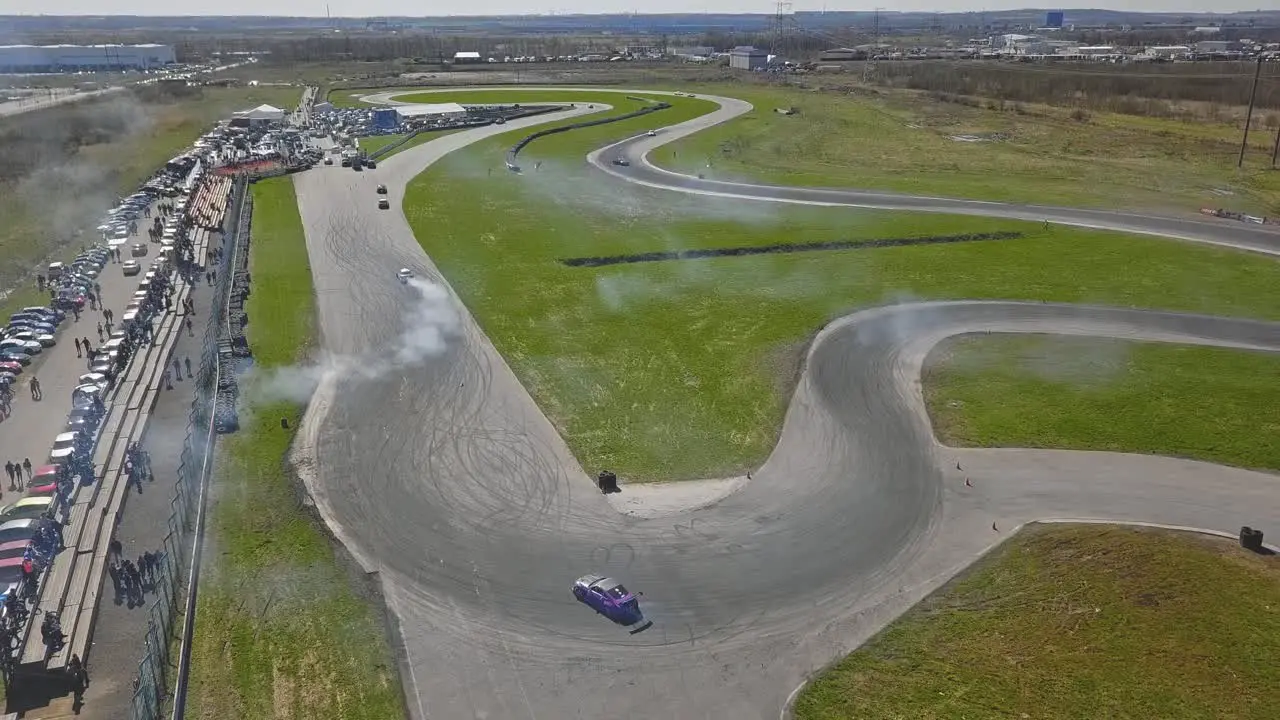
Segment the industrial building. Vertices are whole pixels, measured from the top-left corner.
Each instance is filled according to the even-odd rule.
[[[737,46],[730,51],[730,68],[752,70],[765,69],[768,64],[768,55],[765,51],[749,46]]]
[[[467,112],[465,107],[457,103],[440,103],[438,104],[415,104],[395,106],[395,110],[402,122],[421,119],[455,119],[465,117]]]
[[[156,44],[130,45],[113,45],[52,45],[48,46],[18,45],[0,46],[0,71],[11,72],[54,72],[77,71],[144,70],[156,69],[176,62],[173,46]]]

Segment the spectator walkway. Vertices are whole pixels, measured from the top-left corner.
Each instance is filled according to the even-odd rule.
[[[154,321],[155,343],[140,348],[108,397],[109,406],[94,459],[98,482],[78,488],[64,537],[68,549],[57,555],[42,584],[40,608],[61,610],[67,645],[47,659],[50,671],[62,669],[73,652],[86,660],[91,681],[85,701],[102,700],[84,709],[93,717],[127,718],[132,682],[142,652],[153,594],[135,608],[114,604],[115,594],[106,576],[107,548],[114,534],[125,544],[123,556],[130,559],[146,550],[158,551],[166,533],[177,462],[185,437],[192,385],[186,374],[167,391],[166,370],[172,371],[171,356],[182,359],[184,349],[197,363],[205,326],[201,298],[209,299],[204,273],[197,273],[193,286],[179,280],[170,313],[161,312]],[[45,464],[53,437],[60,431],[70,404],[70,392],[86,361],[77,359],[69,330],[92,329],[91,342],[97,346],[96,325],[102,314],[89,310],[77,324],[69,317],[56,347],[46,352],[36,372],[44,389],[44,400],[33,401],[24,384],[15,400],[13,417],[0,426],[0,451],[14,453],[8,447],[38,447],[13,458],[18,461],[30,456],[34,468]],[[127,486],[122,469],[129,440],[141,438],[153,413],[161,420],[146,438],[156,479],[140,488]],[[202,225],[221,224],[231,183],[221,178],[207,181],[190,205]],[[107,306],[119,310],[130,301],[140,276],[124,277],[114,261],[104,268],[100,281]],[[55,718],[73,714],[72,697],[59,698],[42,707],[13,707],[23,687],[11,689],[9,710],[25,710],[24,718]],[[201,228],[190,231],[195,259],[204,262],[207,248],[221,245],[221,236]],[[42,653],[37,619],[29,625],[24,664],[39,661]],[[183,301],[193,293],[196,306],[195,333],[187,330]],[[107,619],[100,639],[93,637],[99,613]],[[131,492],[131,514],[121,521],[123,504]]]
[[[193,379],[187,377],[184,366],[182,380],[159,394],[143,443],[151,455],[154,481],[129,490],[126,507],[114,535],[123,547],[123,556],[135,560],[144,552],[162,550],[173,497],[173,481],[176,477],[193,399]],[[132,606],[126,601],[117,602],[110,578],[103,578],[97,601],[98,624],[94,632],[90,667],[91,681],[78,716],[82,720],[115,720],[128,717],[133,693],[133,682],[143,652],[149,614],[148,610],[156,595],[148,594],[144,605]],[[179,332],[172,358],[191,358],[193,374],[197,372],[210,298],[213,294],[201,275],[200,281],[190,288],[196,309],[194,337],[184,328]],[[213,235],[209,247],[220,247],[221,236]],[[51,719],[60,716],[30,716]]]

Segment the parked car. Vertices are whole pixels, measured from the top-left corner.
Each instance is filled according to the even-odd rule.
[[[19,349],[10,347],[0,349],[0,364],[9,363],[15,363],[24,367],[30,364],[32,359],[31,355]]]
[[[31,330],[21,330],[12,334],[7,337],[14,339],[36,342],[42,347],[53,347],[56,343],[56,339],[54,335],[49,333],[41,333]]]
[[[110,377],[104,373],[91,372],[80,375],[77,382],[82,385],[95,385],[100,387],[104,390],[109,388],[112,381]]]
[[[32,332],[38,334],[53,334],[57,329],[51,324],[42,321],[21,319],[12,322],[8,327],[8,333],[27,332]]]

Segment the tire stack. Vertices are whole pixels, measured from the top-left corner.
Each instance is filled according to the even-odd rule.
[[[239,428],[237,405],[238,399],[238,383],[236,377],[251,365],[251,354],[244,332],[248,319],[244,304],[249,295],[248,253],[247,248],[250,235],[248,221],[252,211],[252,201],[246,196],[238,222],[236,241],[239,246],[232,256],[235,264],[231,269],[231,287],[229,292],[225,330],[226,335],[218,339],[218,361],[219,369],[214,412],[215,426],[219,434],[235,433]]]
[[[1241,547],[1256,553],[1263,553],[1263,531],[1244,526],[1240,532],[1239,540]]]
[[[235,432],[239,429],[238,413],[237,411],[238,385],[236,381],[235,364],[230,340],[220,339],[218,349],[218,363],[219,369],[214,408],[214,421],[216,431],[220,434],[227,434]]]

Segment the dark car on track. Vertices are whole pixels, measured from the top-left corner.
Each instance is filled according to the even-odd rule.
[[[648,627],[638,603],[639,594],[633,594],[619,582],[611,578],[593,574],[584,576],[573,582],[572,593],[577,600],[587,605],[617,624],[631,626]]]
[[[623,166],[625,167],[630,165],[630,161],[623,157],[617,157],[611,162],[617,166]]]
[[[377,194],[385,195],[389,192],[385,184],[379,184],[376,189]]]

